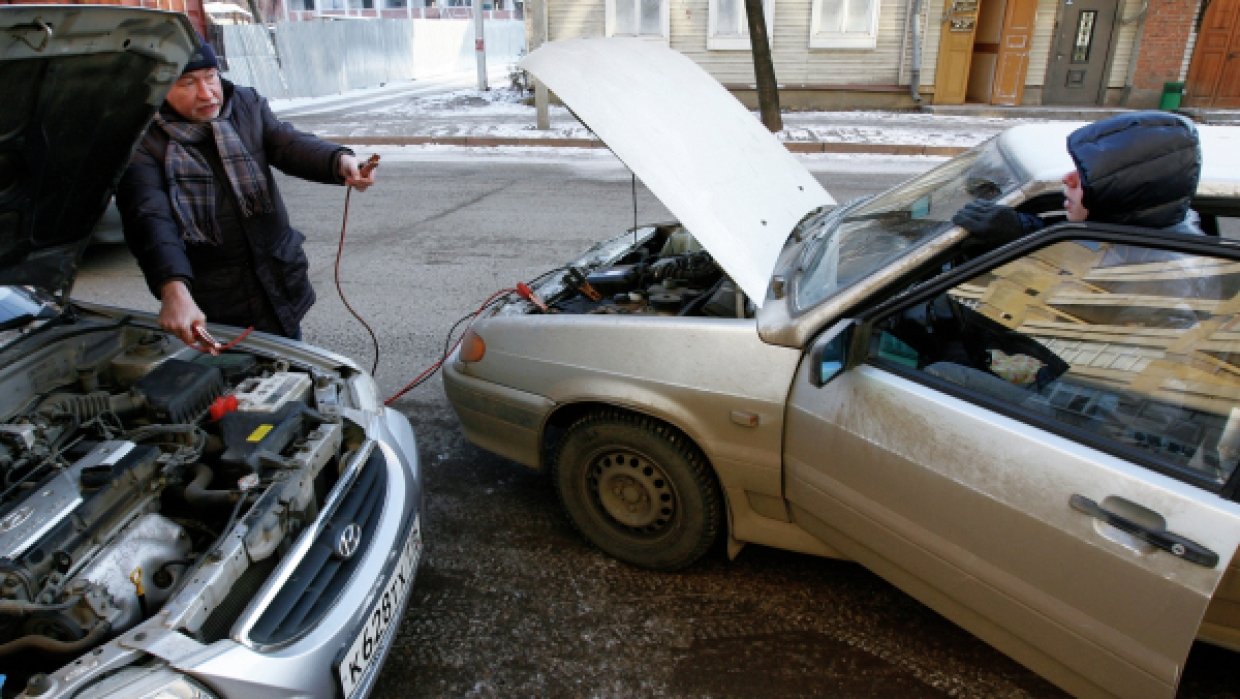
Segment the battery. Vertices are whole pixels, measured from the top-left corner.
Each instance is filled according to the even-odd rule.
[[[238,403],[237,411],[245,412],[275,412],[291,402],[304,402],[312,385],[312,380],[306,373],[276,372],[268,376],[247,379],[237,386],[234,393]]]

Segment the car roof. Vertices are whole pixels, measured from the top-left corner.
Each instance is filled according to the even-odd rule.
[[[1029,182],[1057,183],[1065,173],[1076,168],[1066,148],[1068,134],[1087,122],[1057,122],[1042,124],[1025,124],[1012,127],[999,135],[1000,147],[1013,164],[1025,173]],[[1219,125],[1198,125],[1197,129],[1201,140],[1203,165],[1197,195],[1201,197],[1240,198],[1240,127]],[[1057,148],[1048,147],[1048,144],[1060,144]]]

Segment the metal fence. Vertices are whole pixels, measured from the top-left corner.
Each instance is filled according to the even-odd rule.
[[[311,21],[278,23],[272,28],[255,24],[222,26],[215,40],[227,61],[223,75],[234,82],[253,86],[270,99],[325,96],[400,81],[471,70],[475,65],[475,29],[471,20],[377,19],[348,21]],[[483,23],[488,62],[514,62],[525,47],[524,22],[517,20],[493,20]]]

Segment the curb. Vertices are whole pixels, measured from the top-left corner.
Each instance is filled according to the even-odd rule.
[[[472,136],[342,136],[321,135],[325,140],[342,145],[402,146],[409,145],[437,145],[467,147],[512,147],[605,148],[604,144],[597,139],[575,138],[520,138]],[[795,153],[872,154],[910,156],[953,156],[969,149],[969,147],[919,144],[880,144],[793,141],[783,143],[788,150]]]

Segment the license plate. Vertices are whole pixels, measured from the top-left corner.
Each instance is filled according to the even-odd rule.
[[[411,587],[422,549],[420,515],[415,519],[412,533],[408,539],[396,568],[387,586],[369,611],[364,629],[355,639],[337,668],[342,687],[344,697],[349,698],[367,674],[369,666],[380,657],[387,635],[400,620],[400,611]]]

